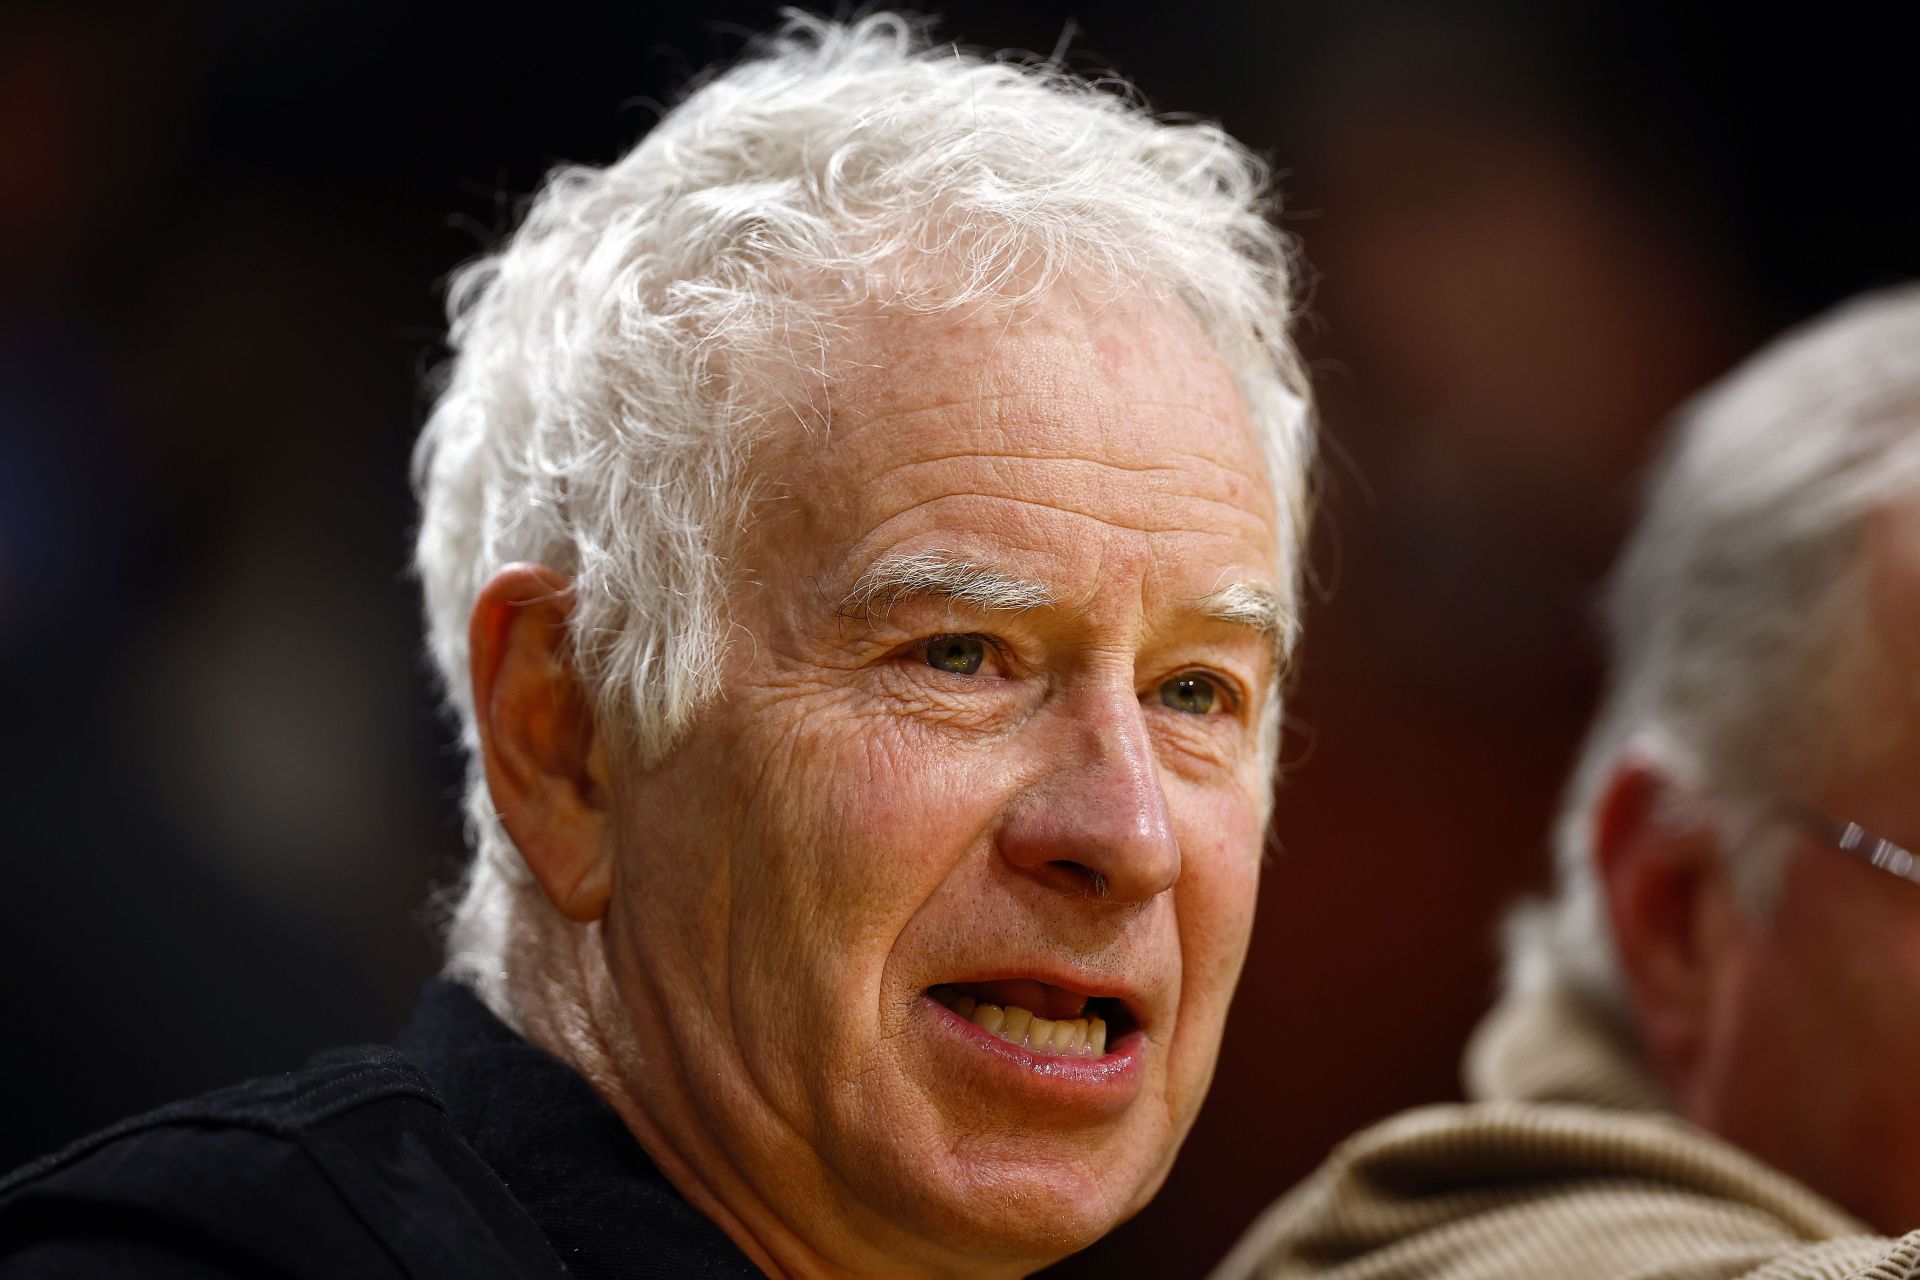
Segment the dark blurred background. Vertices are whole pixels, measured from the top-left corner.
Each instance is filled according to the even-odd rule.
[[[0,1008],[0,1168],[164,1099],[294,1063],[320,1045],[388,1035],[437,957],[422,902],[458,866],[457,761],[426,689],[408,580],[406,459],[436,359],[443,276],[503,233],[551,165],[612,159],[689,75],[773,21],[773,4],[330,3],[12,6],[0,9]],[[1049,49],[1132,76],[1156,106],[1212,116],[1276,160],[1314,284],[1303,340],[1317,372],[1328,432],[1313,604],[1259,929],[1211,1100],[1163,1197],[1137,1221],[1054,1274],[1199,1275],[1255,1212],[1354,1128],[1404,1105],[1456,1096],[1457,1049],[1494,989],[1494,926],[1505,903],[1544,882],[1546,830],[1561,776],[1596,689],[1589,607],[1662,418],[1686,395],[1778,329],[1862,288],[1917,275],[1912,21],[1862,6],[1827,4],[1772,18],[1748,7],[1620,3],[967,3],[950,5],[944,33],[974,44]]]

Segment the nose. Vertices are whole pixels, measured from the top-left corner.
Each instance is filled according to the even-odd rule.
[[[1085,695],[1046,745],[1054,765],[1015,800],[998,836],[1002,856],[1019,871],[1058,891],[1123,904],[1144,902],[1172,887],[1180,876],[1181,856],[1142,708],[1130,690]]]

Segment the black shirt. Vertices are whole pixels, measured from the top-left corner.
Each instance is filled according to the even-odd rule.
[[[578,1074],[505,1027],[463,986],[429,982],[395,1045],[329,1052],[302,1070],[243,1084],[127,1120],[0,1180],[0,1275],[22,1276],[458,1278],[529,1277],[757,1277],[759,1273],[722,1232],[679,1197],[612,1110]]]

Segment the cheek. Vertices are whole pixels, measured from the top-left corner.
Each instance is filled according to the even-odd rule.
[[[900,870],[934,876],[945,870],[988,829],[999,806],[1005,759],[991,752],[973,751],[937,740],[889,717],[863,719],[837,746],[830,777],[822,781],[841,790],[849,832],[858,843]]]
[[[1873,870],[1823,856],[1795,861],[1771,917],[1757,932],[1720,995],[1721,1013],[1714,1031],[1716,1104],[1750,1113],[1749,1124],[1793,1132],[1801,1147],[1814,1148],[1864,1141],[1898,1114],[1913,1115],[1919,1098],[1909,1083],[1920,1056],[1920,904],[1884,892]],[[1778,1107],[1781,1096],[1808,1096],[1810,1090],[1825,1100],[1817,1111]],[[1902,888],[1889,878],[1885,890]]]
[[[1181,1024],[1184,1032],[1191,1019],[1210,1031],[1216,1042],[1246,954],[1254,917],[1265,831],[1260,803],[1244,796],[1216,792],[1181,797],[1182,873],[1175,891],[1179,914],[1183,970]]]
[[[1765,935],[1764,949],[1771,975],[1752,996],[1755,1004],[1786,999],[1809,1028],[1823,1029],[1824,1037],[1843,1036],[1868,1042],[1898,1037],[1912,1045],[1920,1034],[1920,1022],[1912,1014],[1920,1005],[1920,901],[1908,901],[1890,877],[1836,858],[1802,859],[1792,869]]]
[[[1849,898],[1854,885],[1803,887],[1799,899],[1786,898],[1730,992],[1714,1035],[1701,1103],[1707,1125],[1882,1226],[1904,1230],[1920,1204],[1920,1183],[1905,1155],[1920,1138],[1920,1094],[1913,1085],[1920,1050],[1920,919],[1901,919],[1883,899]],[[1781,1106],[1781,1098],[1819,1098],[1818,1107]],[[1893,1220],[1878,1216],[1883,1204],[1899,1209]]]
[[[886,961],[907,922],[973,849],[981,848],[996,811],[997,777],[991,761],[964,752],[925,750],[884,718],[851,716],[829,711],[810,716],[799,730],[782,738],[761,771],[751,807],[750,833],[734,852],[737,885],[733,929],[743,939],[750,970],[735,975],[756,989],[805,987],[809,1000],[839,1008],[892,1009],[878,988]]]

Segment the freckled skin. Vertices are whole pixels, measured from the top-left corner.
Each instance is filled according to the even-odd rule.
[[[1883,1231],[1900,1235],[1920,1223],[1920,971],[1920,890],[1847,855],[1802,839],[1790,859],[1775,912],[1765,921],[1743,924],[1719,973],[1703,1061],[1682,1105],[1690,1117],[1801,1179]],[[1920,851],[1920,503],[1907,503],[1870,522],[1864,539],[1866,606],[1855,633],[1841,640],[1838,661],[1845,663],[1827,736],[1833,745],[1789,794]]]
[[[786,1270],[1020,1274],[1086,1245],[1139,1208],[1160,1184],[1205,1092],[1250,931],[1270,777],[1257,732],[1274,676],[1269,642],[1249,629],[1209,620],[1192,606],[1228,579],[1276,585],[1281,558],[1267,473],[1231,377],[1184,310],[1141,302],[1090,308],[1063,294],[1022,315],[874,320],[859,336],[856,367],[833,385],[829,426],[776,440],[754,462],[769,494],[738,557],[722,695],[665,763],[617,785],[615,889],[605,926],[614,997],[638,1047],[614,1052],[618,1083],[697,1182]],[[955,1065],[955,1042],[932,1033],[923,991],[964,971],[1006,971],[1049,957],[1137,987],[1145,1044],[1141,1092],[1116,1115],[987,1090]],[[938,600],[911,600],[853,619],[835,606],[880,557],[932,550],[961,554],[1048,586],[1060,604],[1006,618]],[[919,644],[945,632],[988,636],[988,660],[971,676],[931,668]],[[1221,685],[1223,708],[1199,717],[1162,704],[1162,683],[1197,668]],[[1061,863],[1098,865],[1112,889],[1097,899]]]

